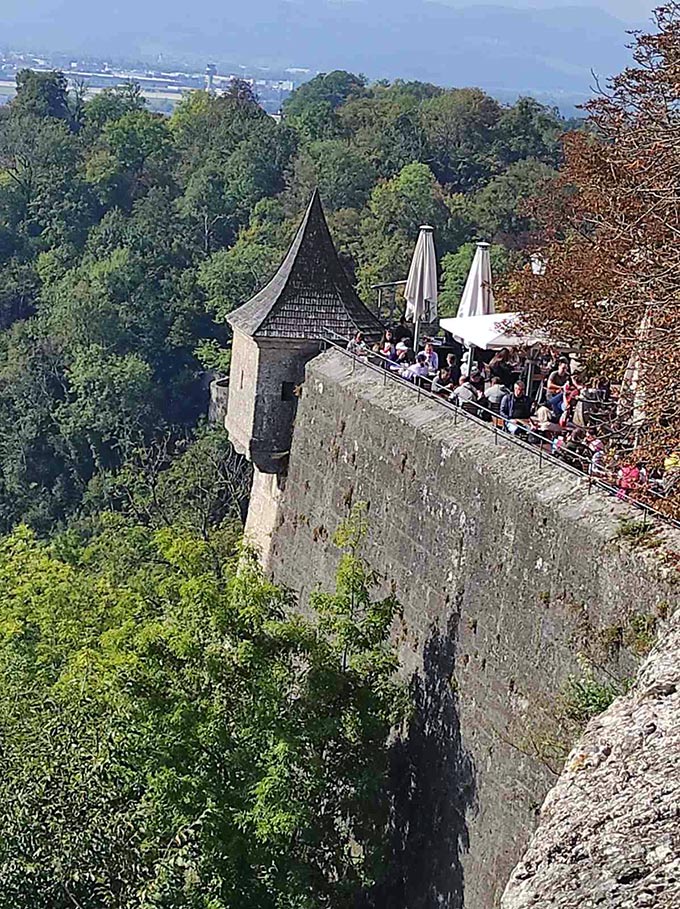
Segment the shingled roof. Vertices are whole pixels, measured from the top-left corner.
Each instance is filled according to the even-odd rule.
[[[254,338],[266,337],[316,340],[328,334],[328,329],[346,338],[361,330],[369,337],[379,335],[383,326],[361,301],[354,290],[340,262],[326,222],[318,191],[315,190],[305,215],[287,255],[271,281],[250,300],[227,317],[232,327]]]

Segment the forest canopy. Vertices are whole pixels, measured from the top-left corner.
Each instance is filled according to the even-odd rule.
[[[498,270],[509,266],[532,226],[523,201],[552,176],[561,156],[560,137],[568,126],[555,112],[526,97],[507,107],[477,89],[443,89],[423,83],[369,83],[345,71],[320,75],[297,90],[286,102],[281,123],[264,114],[248,86],[238,82],[223,97],[195,91],[167,118],[148,112],[134,84],[104,91],[90,99],[68,92],[63,74],[25,71],[18,75],[16,99],[0,111],[0,530],[9,531],[21,520],[43,534],[103,507],[102,493],[111,478],[145,450],[162,442],[171,457],[174,445],[192,435],[205,409],[206,371],[225,368],[228,337],[225,316],[268,279],[280,259],[314,187],[318,185],[345,265],[367,303],[374,304],[373,283],[404,279],[420,223],[433,224],[443,268],[443,312],[455,310],[472,243],[478,237],[492,241]]]

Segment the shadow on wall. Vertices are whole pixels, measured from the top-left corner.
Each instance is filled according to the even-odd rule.
[[[461,856],[469,847],[466,812],[475,806],[475,779],[472,758],[463,750],[453,679],[457,639],[458,616],[453,614],[444,635],[436,629],[424,648],[423,672],[413,676],[411,684],[414,712],[407,736],[394,745],[391,770],[394,799],[392,871],[384,893],[379,894],[375,904],[402,909],[460,909],[464,901],[464,883]]]

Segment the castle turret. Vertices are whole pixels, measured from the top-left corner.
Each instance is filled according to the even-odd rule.
[[[379,335],[382,329],[380,322],[359,299],[341,265],[324,216],[319,194],[315,191],[289,252],[272,280],[248,302],[227,317],[234,333],[230,375],[228,408],[225,424],[234,447],[265,473],[278,473],[284,471],[290,446],[297,403],[297,387],[303,382],[305,364],[319,352],[321,338],[337,335],[346,338],[361,330],[369,338]]]

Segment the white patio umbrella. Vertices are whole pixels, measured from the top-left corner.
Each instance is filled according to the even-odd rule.
[[[414,349],[417,349],[419,326],[422,320],[433,322],[437,317],[437,309],[438,293],[436,256],[433,235],[433,228],[428,225],[421,226],[410,268],[405,290],[406,305],[406,318],[414,321]]]
[[[637,337],[623,377],[617,410],[617,415],[625,420],[630,420],[630,424],[635,427],[636,436],[646,417],[645,410],[645,392],[643,376],[642,347],[648,337],[651,321],[650,307],[648,306],[636,332]]]
[[[485,242],[479,242],[460,302],[457,314],[458,318],[465,317],[486,315],[495,313],[495,303],[494,299],[490,258],[490,244]]]
[[[544,336],[536,332],[527,332],[522,326],[520,313],[501,313],[464,317],[440,319],[440,327],[463,345],[488,350],[499,350],[503,348],[531,347],[539,343],[546,343]]]

